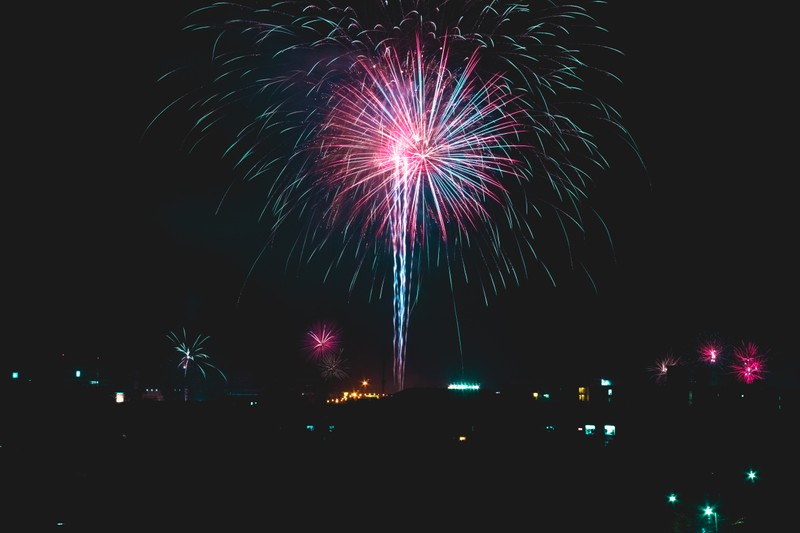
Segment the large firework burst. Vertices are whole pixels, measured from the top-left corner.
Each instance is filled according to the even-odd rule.
[[[597,139],[610,128],[637,151],[616,110],[586,90],[590,80],[614,78],[611,74],[590,64],[588,51],[616,51],[608,47],[588,45],[593,31],[603,31],[582,1],[569,4],[470,0],[436,1],[379,0],[357,4],[281,2],[263,10],[222,2],[191,13],[187,30],[214,32],[209,82],[171,102],[162,114],[183,104],[197,117],[191,130],[193,147],[216,128],[235,132],[225,151],[246,181],[264,178],[268,184],[264,212],[276,231],[290,222],[303,224],[292,252],[303,263],[327,249],[335,250],[331,269],[352,254],[353,282],[364,273],[370,280],[370,294],[382,294],[388,281],[393,295],[395,384],[403,389],[410,312],[418,296],[425,267],[445,266],[451,286],[456,277],[479,285],[486,296],[528,276],[530,262],[540,265],[552,283],[556,283],[533,241],[538,229],[551,214],[568,244],[574,231],[582,237],[587,231],[585,202],[595,171],[609,168]]]

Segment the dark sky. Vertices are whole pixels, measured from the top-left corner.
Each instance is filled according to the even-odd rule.
[[[295,382],[308,372],[301,346],[304,332],[320,319],[339,325],[349,376],[391,382],[392,312],[389,298],[370,301],[364,290],[347,291],[352,272],[345,264],[323,282],[324,262],[286,270],[279,248],[261,260],[247,277],[269,231],[257,218],[263,187],[240,183],[218,214],[215,209],[236,174],[230,162],[211,149],[187,155],[178,125],[167,123],[145,134],[148,123],[171,98],[155,80],[168,69],[209,51],[193,49],[181,29],[183,16],[203,2],[112,3],[102,10],[74,2],[8,16],[18,33],[6,48],[6,182],[11,188],[5,197],[5,358],[13,365],[45,369],[59,357],[101,359],[111,373],[157,374],[175,358],[165,334],[180,329],[209,336],[206,346],[215,363],[239,380],[260,383]],[[729,3],[715,1],[676,10],[644,2],[612,2],[594,13],[609,31],[608,42],[626,53],[613,67],[624,83],[606,93],[638,145],[645,169],[626,151],[611,148],[611,169],[598,177],[587,201],[608,223],[614,250],[597,230],[581,256],[595,282],[554,257],[556,287],[535,267],[528,278],[490,298],[487,307],[478,286],[456,286],[457,330],[452,296],[441,272],[429,272],[410,323],[405,386],[442,385],[461,376],[500,386],[568,372],[644,377],[648,366],[667,353],[693,358],[701,341],[715,337],[730,347],[744,341],[754,342],[768,355],[771,381],[798,380],[794,341],[797,261],[793,194],[794,147],[790,137],[795,114],[788,24],[772,11],[732,11]],[[553,249],[564,254],[561,235],[553,234]]]

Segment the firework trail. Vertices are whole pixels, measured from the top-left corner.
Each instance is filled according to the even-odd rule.
[[[362,274],[371,277],[370,297],[381,297],[388,279],[393,293],[394,377],[398,389],[403,389],[410,315],[418,297],[424,267],[445,266],[452,290],[455,277],[480,285],[484,298],[529,276],[529,262],[538,264],[552,283],[556,284],[533,239],[547,215],[553,216],[571,254],[570,234],[586,235],[586,214],[597,214],[582,207],[593,179],[589,169],[605,171],[609,166],[597,143],[598,133],[610,130],[637,152],[616,111],[583,88],[594,78],[605,81],[615,77],[585,62],[586,52],[618,52],[608,47],[586,45],[584,39],[601,28],[581,2],[564,5],[546,1],[532,5],[502,0],[407,1],[382,0],[357,4],[283,2],[262,10],[223,2],[195,11],[187,18],[190,32],[213,32],[209,82],[171,102],[155,119],[185,105],[197,118],[190,130],[190,151],[215,130],[237,131],[223,155],[232,158],[245,181],[266,178],[269,187],[262,215],[271,218],[272,237],[261,253],[268,253],[278,229],[291,222],[303,225],[290,255],[306,263],[326,249],[337,250],[324,277],[350,253],[356,261],[350,288]],[[592,122],[598,130],[584,129],[583,122]]]

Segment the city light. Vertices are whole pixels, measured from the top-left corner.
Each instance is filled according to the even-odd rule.
[[[714,529],[715,533],[718,531],[718,519],[717,514],[713,507],[707,505],[704,509],[704,514],[710,521],[713,516],[714,524]]]
[[[467,383],[453,383],[447,386],[449,390],[480,390],[480,384]]]

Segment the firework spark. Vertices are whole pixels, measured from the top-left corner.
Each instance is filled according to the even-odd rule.
[[[395,384],[403,389],[410,313],[417,299],[424,267],[445,266],[452,287],[455,276],[479,285],[485,297],[528,276],[531,261],[541,266],[551,283],[556,284],[533,239],[551,214],[571,253],[570,232],[585,236],[588,228],[583,205],[593,178],[587,168],[606,170],[609,166],[597,143],[599,131],[612,130],[637,151],[616,110],[586,92],[587,78],[615,79],[611,74],[587,64],[583,39],[591,30],[603,30],[580,2],[564,5],[548,2],[536,8],[508,0],[483,2],[474,0],[432,1],[382,0],[357,6],[282,2],[264,10],[223,2],[191,13],[189,31],[214,31],[211,79],[198,94],[191,90],[165,108],[159,116],[184,103],[195,116],[193,148],[216,127],[238,132],[223,153],[234,159],[246,182],[264,176],[269,183],[264,215],[271,216],[273,231],[290,222],[305,224],[292,250],[302,263],[321,254],[323,248],[336,250],[330,268],[340,264],[349,249],[356,263],[351,290],[363,270],[371,279],[370,295],[382,296],[387,279],[392,285],[393,300]],[[584,129],[583,121],[592,121],[600,130]]]
[[[749,342],[742,342],[740,346],[735,347],[733,351],[734,360],[730,366],[731,371],[736,375],[737,379],[747,384],[751,384],[756,381],[763,379],[766,371],[766,357],[755,343]]]

